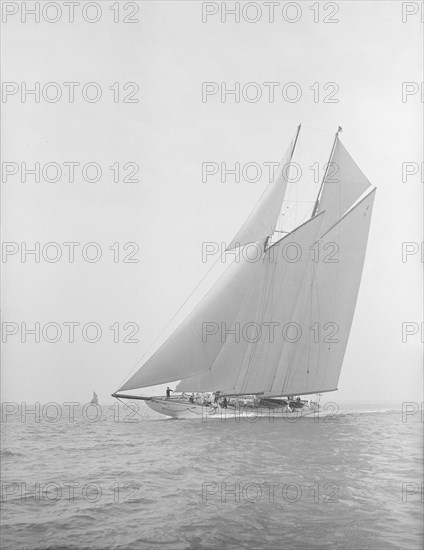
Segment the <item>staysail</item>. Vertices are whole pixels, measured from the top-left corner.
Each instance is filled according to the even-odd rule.
[[[290,145],[275,173],[274,180],[269,183],[259,200],[256,206],[248,217],[227,248],[229,250],[242,246],[252,242],[260,241],[273,234],[279,217],[286,190],[289,177],[290,165],[296,145],[300,130],[300,125],[299,125],[295,139]]]
[[[346,149],[342,143],[337,132],[332,156],[328,165],[317,205],[316,212],[326,212],[326,217],[324,229],[328,229],[341,218],[346,211],[354,204],[365,191],[371,187],[370,183]]]

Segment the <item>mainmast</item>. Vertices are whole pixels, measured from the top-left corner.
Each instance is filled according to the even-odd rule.
[[[327,175],[330,164],[333,156],[337,141],[339,133],[342,132],[342,127],[339,126],[335,136],[328,163],[327,163],[324,174],[319,191],[317,197],[311,217],[314,217],[316,214],[318,209],[321,196],[323,188]]]

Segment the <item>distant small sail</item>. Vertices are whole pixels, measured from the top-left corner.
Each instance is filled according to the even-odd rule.
[[[92,404],[96,404],[97,406],[98,402],[98,397],[96,393],[96,392],[93,391],[93,396],[90,402]]]

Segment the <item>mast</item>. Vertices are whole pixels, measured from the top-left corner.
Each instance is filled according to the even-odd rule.
[[[333,156],[337,141],[339,133],[342,131],[342,127],[339,126],[335,136],[328,163],[327,163],[324,174],[321,184],[314,207],[311,218],[312,216],[313,218],[316,214],[319,206],[319,203],[324,184],[326,179],[329,167]]]
[[[291,161],[295,150],[295,149],[299,135],[301,127],[301,123],[300,122],[297,128],[297,131],[293,145],[292,151],[291,154]]]

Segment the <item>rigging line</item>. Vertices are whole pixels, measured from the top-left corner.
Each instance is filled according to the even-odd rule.
[[[203,282],[218,262],[218,261],[222,260],[223,255],[228,251],[224,249],[221,254],[205,274],[196,286],[187,297],[183,303],[178,309],[173,316],[159,333],[152,343],[144,353],[137,361],[135,365],[129,374],[125,376],[119,387],[116,391],[119,391],[119,388],[123,385],[125,381],[129,380],[133,374],[135,370],[146,355],[153,347],[158,341],[165,331],[176,317],[181,310],[186,304],[191,297]],[[224,275],[234,262],[231,262],[227,269],[226,269],[212,286],[207,292],[203,298],[208,294],[217,283]],[[239,253],[241,249],[240,247]]]

